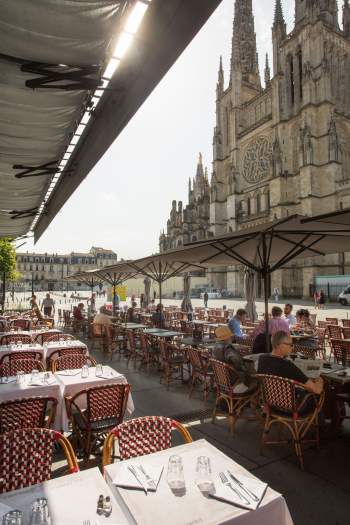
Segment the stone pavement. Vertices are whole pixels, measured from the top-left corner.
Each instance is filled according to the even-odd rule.
[[[190,432],[194,440],[204,438],[237,462],[268,483],[273,488],[283,494],[287,501],[295,525],[350,525],[350,426],[349,421],[345,422],[341,434],[331,438],[326,430],[319,452],[314,448],[305,451],[305,472],[301,471],[290,446],[267,447],[263,456],[259,453],[261,432],[261,427],[258,423],[250,421],[238,421],[234,435],[230,435],[226,418],[213,425],[208,417],[213,405],[213,394],[205,404],[199,390],[193,393],[192,399],[188,397],[188,385],[173,383],[168,391],[159,381],[159,374],[151,369],[150,373],[143,369],[134,369],[132,364],[128,370],[124,358],[114,357],[112,362],[99,351],[92,350],[92,355],[100,362],[106,363],[125,375],[132,386],[132,391],[135,407],[134,417],[148,415],[161,415],[178,418],[189,423]]]

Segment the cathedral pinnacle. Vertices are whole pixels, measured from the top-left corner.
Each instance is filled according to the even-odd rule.
[[[222,60],[222,56],[220,56],[219,70],[218,75],[217,89],[218,93],[222,93],[224,89],[224,74]]]
[[[349,0],[344,0],[343,11],[343,31],[345,36],[349,38],[350,36],[350,9]]]
[[[273,30],[275,30],[280,29],[282,32],[282,36],[286,36],[286,25],[283,13],[282,7],[281,0],[276,0],[275,8],[275,12],[273,26]]]
[[[261,85],[260,80],[258,60],[255,29],[254,26],[254,20],[252,4],[252,0],[235,0],[235,13],[233,27],[232,49],[231,62],[231,79],[234,78],[234,73],[239,70],[242,74],[243,80],[252,84],[260,89]]]
[[[204,178],[203,161],[202,157],[202,153],[199,153],[199,157],[197,167],[196,177],[196,181],[201,178]]]
[[[265,84],[265,88],[269,87],[271,79],[271,76],[269,64],[268,53],[266,53],[266,60],[264,74]]]

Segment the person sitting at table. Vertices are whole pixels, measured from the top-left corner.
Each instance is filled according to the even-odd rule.
[[[132,301],[131,306],[127,311],[127,321],[131,323],[137,322],[136,321],[136,317],[135,308],[137,307],[137,303],[134,301]]]
[[[218,360],[230,364],[234,369],[240,379],[240,383],[236,385],[235,390],[236,393],[241,393],[245,392],[255,384],[252,378],[249,363],[246,363],[237,349],[232,345],[232,332],[229,326],[218,326],[215,331],[216,342],[213,351],[213,357]]]
[[[184,298],[181,304],[181,311],[187,313],[187,319],[188,321],[192,321],[193,319],[193,308],[192,304],[190,300],[186,298]]]
[[[296,322],[296,318],[292,313],[293,307],[290,303],[286,303],[288,304],[285,304],[283,312],[284,314],[283,319],[285,319],[288,323],[289,327],[291,327],[295,325],[297,321]]]
[[[84,319],[83,313],[84,309],[84,305],[83,303],[79,303],[78,305],[74,307],[73,312],[73,316],[74,320],[79,321],[85,320]]]
[[[295,329],[299,329],[311,335],[310,336],[302,340],[302,345],[312,348],[318,348],[318,338],[316,332],[315,326],[311,319],[310,312],[306,309],[299,309],[296,313],[296,324],[294,327]]]
[[[243,326],[246,320],[247,314],[246,310],[242,309],[238,309],[235,315],[229,320],[228,325],[231,331],[234,336],[242,338],[247,337],[247,335],[242,333],[241,326],[242,324]]]
[[[316,379],[309,379],[291,360],[287,359],[293,349],[293,344],[291,336],[286,331],[276,331],[272,337],[272,350],[271,354],[260,355],[258,363],[258,374],[263,374],[272,375],[289,379],[296,381],[302,384],[308,392],[319,395],[323,391],[324,385],[324,380],[320,377]],[[301,413],[304,415],[311,411],[315,408],[315,399],[311,397],[308,403],[307,401]],[[306,393],[304,390],[299,390],[299,402],[305,397]]]
[[[105,309],[102,305],[99,310],[99,313],[96,314],[93,320],[93,324],[110,325],[112,324],[112,321],[110,316],[105,313]]]
[[[159,328],[163,328],[164,327],[165,317],[163,313],[163,306],[160,302],[156,307],[156,311],[153,313],[152,318],[152,322],[154,326],[155,327]]]
[[[153,312],[156,311],[155,299],[152,299],[150,303],[148,304],[147,309],[149,312]]]
[[[268,330],[271,342],[271,337],[275,333],[279,331],[285,332],[289,334],[290,330],[288,322],[282,318],[282,310],[279,306],[274,306],[271,311],[272,317],[268,319]],[[255,339],[254,341],[252,353],[256,354],[259,353],[265,353],[270,351],[266,344],[265,324],[265,320],[262,320],[254,331],[252,335]],[[271,347],[271,343],[269,346]]]

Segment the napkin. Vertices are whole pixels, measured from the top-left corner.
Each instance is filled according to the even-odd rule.
[[[56,372],[57,375],[66,376],[75,376],[81,374],[81,370],[73,371],[75,370],[64,370],[66,371],[62,371]]]
[[[145,476],[142,472],[137,466],[141,463],[133,462],[123,462],[118,470],[118,476],[113,480],[113,484],[120,487],[136,489],[143,490],[141,485],[132,473],[128,468],[129,465],[135,467],[137,471],[138,477],[142,480],[148,491],[156,492],[163,470],[164,466],[155,466],[147,464],[147,466],[142,465],[147,474],[155,481],[156,488],[154,488],[152,483],[148,483]]]
[[[247,504],[245,500],[240,498],[231,488],[226,485],[222,484],[219,475],[217,481],[215,484],[215,491],[211,492],[209,496],[232,504],[239,507],[250,510],[256,510],[260,504],[266,492],[268,485],[254,477],[248,477],[235,471],[231,471],[237,479],[243,484],[245,488],[249,490],[257,496],[258,500],[257,502],[245,492],[230,476],[228,469],[224,473],[234,489],[243,495],[250,502]]]

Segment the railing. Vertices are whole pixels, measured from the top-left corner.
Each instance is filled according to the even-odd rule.
[[[271,90],[267,90],[262,94],[250,101],[244,104],[241,109],[240,114],[240,135],[244,134],[260,125],[264,122],[272,118],[272,94]]]

